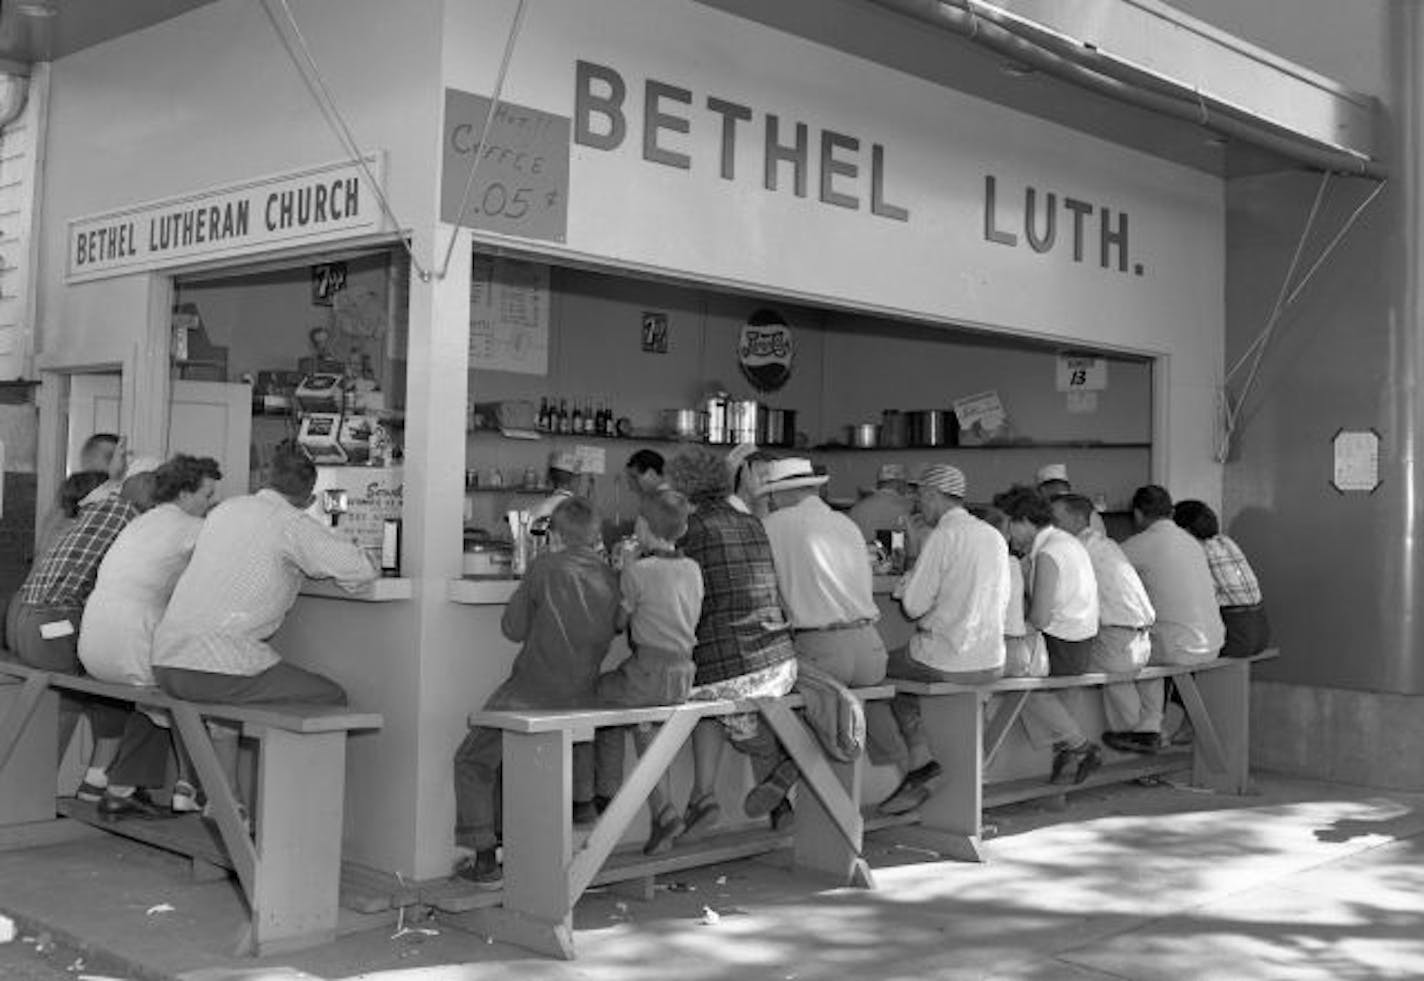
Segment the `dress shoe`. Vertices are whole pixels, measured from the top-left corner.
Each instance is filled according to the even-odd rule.
[[[1097,744],[1085,741],[1082,745],[1075,747],[1060,745],[1055,754],[1049,783],[1057,784],[1082,784],[1090,774],[1101,766],[1101,749]]]
[[[501,888],[503,882],[502,869],[494,849],[478,850],[473,856],[468,856],[458,864],[454,870],[454,876],[472,884],[478,888],[488,890]]]
[[[140,788],[135,790],[131,795],[121,797],[107,790],[97,805],[97,811],[101,819],[107,821],[116,821],[124,818],[157,819],[170,818],[174,816],[170,809],[153,801],[145,789]]]
[[[893,793],[878,806],[878,812],[887,815],[899,815],[915,810],[928,801],[932,794],[931,783],[941,775],[943,769],[936,761],[932,761],[908,773]]]
[[[1103,743],[1116,751],[1144,754],[1152,754],[1157,752],[1160,747],[1161,738],[1159,733],[1153,732],[1108,731],[1103,733]]]

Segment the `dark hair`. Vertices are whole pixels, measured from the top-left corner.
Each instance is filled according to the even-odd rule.
[[[1069,493],[1058,495],[1052,498],[1050,505],[1060,506],[1074,516],[1085,521],[1090,521],[1095,510],[1093,503],[1088,497],[1080,494]]]
[[[966,507],[969,513],[993,527],[1001,533],[1006,532],[1009,518],[1005,512],[999,508],[991,505],[981,505],[977,504]]]
[[[1220,532],[1218,517],[1208,505],[1199,500],[1187,500],[1176,503],[1172,516],[1176,524],[1200,540],[1204,541],[1217,536]]]
[[[651,470],[661,477],[664,472],[665,461],[662,455],[652,449],[640,449],[631,456],[627,462],[626,468],[638,474]]]
[[[1071,492],[1071,483],[1067,479],[1059,478],[1052,478],[1041,482],[1037,486],[1037,490],[1041,495],[1050,501]]]
[[[195,493],[200,489],[205,478],[209,478],[216,482],[223,478],[218,461],[209,457],[196,457],[185,454],[177,454],[155,471],[156,477],[154,500],[156,504],[167,503],[176,500],[182,492]]]
[[[686,498],[682,493],[668,488],[644,498],[640,508],[640,513],[654,536],[664,541],[675,542],[685,534],[687,529],[687,517],[691,510]]]
[[[598,516],[590,503],[582,497],[568,497],[555,508],[550,517],[550,528],[558,533],[567,545],[577,545],[592,546],[598,539],[600,532]]]
[[[1003,511],[1010,521],[1025,520],[1040,529],[1052,523],[1052,514],[1047,501],[1035,488],[1019,484],[993,497],[993,505]]]
[[[120,437],[116,434],[104,432],[106,433],[95,433],[86,439],[81,448],[81,454],[87,453],[96,448],[101,444],[106,444],[112,447],[117,446]]]
[[[273,456],[270,475],[266,485],[281,494],[293,503],[301,502],[311,494],[316,481],[317,471],[312,461],[298,451],[280,448]]]
[[[1159,485],[1151,484],[1137,488],[1132,498],[1130,507],[1150,519],[1172,518],[1173,514],[1173,506],[1171,496],[1165,488]]]
[[[101,470],[85,470],[74,473],[67,477],[61,486],[59,494],[59,506],[66,517],[74,517],[78,515],[80,502],[109,479],[109,474]]]

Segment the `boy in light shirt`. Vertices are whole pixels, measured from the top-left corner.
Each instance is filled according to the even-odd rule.
[[[640,557],[626,565],[621,576],[622,608],[628,625],[632,655],[598,680],[598,696],[603,704],[621,707],[656,706],[686,702],[693,684],[695,667],[692,656],[704,590],[700,566],[679,552],[673,544],[686,533],[689,508],[684,495],[667,488],[644,497],[635,530],[640,546]],[[670,803],[670,779],[666,773],[649,794],[650,834],[643,850],[650,855],[667,851],[685,828],[683,819]],[[640,755],[648,749],[657,728],[652,724],[641,724],[633,729],[634,744]],[[600,766],[608,759],[600,755]]]

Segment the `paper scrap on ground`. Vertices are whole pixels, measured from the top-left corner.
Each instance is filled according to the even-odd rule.
[[[0,914],[0,944],[10,943],[16,938],[16,929],[15,922],[10,918]]]
[[[161,903],[150,907],[146,911],[145,915],[154,915],[160,913],[175,912],[175,907],[168,903]]]
[[[720,923],[720,914],[710,907],[704,906],[702,918],[702,923],[709,925],[714,925]]]

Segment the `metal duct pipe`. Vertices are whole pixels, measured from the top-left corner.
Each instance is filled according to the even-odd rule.
[[[1086,45],[1064,41],[1044,43],[1023,37],[1013,29],[1014,22],[995,9],[982,7],[967,0],[870,0],[883,7],[953,33],[1011,59],[1084,88],[1134,106],[1195,123],[1212,132],[1268,150],[1319,170],[1383,180],[1387,173],[1378,163],[1344,149],[1332,149],[1307,142],[1265,120],[1243,114],[1230,107],[1213,104],[1209,114],[1195,92],[1178,96],[1160,87],[1146,88],[1137,77],[1130,82],[1116,76],[1128,72]]]
[[[26,106],[28,90],[28,78],[14,73],[0,73],[0,130],[19,118]]]

